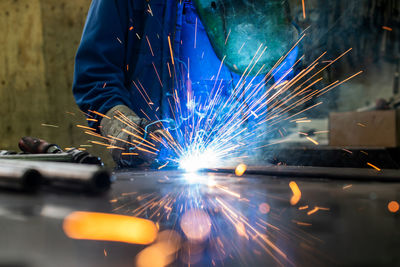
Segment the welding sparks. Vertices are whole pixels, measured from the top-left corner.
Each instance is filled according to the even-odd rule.
[[[298,232],[287,232],[286,228],[275,220],[281,217],[271,207],[269,203],[259,201],[260,205],[255,205],[254,200],[250,200],[235,192],[231,179],[221,182],[215,174],[198,174],[197,183],[192,183],[186,179],[177,181],[176,177],[167,179],[176,182],[171,185],[174,190],[167,190],[162,194],[155,192],[140,194],[136,192],[124,193],[114,199],[112,203],[115,207],[113,211],[126,212],[135,217],[144,216],[156,222],[161,227],[167,226],[172,227],[171,233],[159,233],[156,241],[137,255],[136,260],[137,266],[148,266],[158,262],[164,266],[172,263],[176,258],[185,263],[193,263],[203,259],[205,249],[210,256],[210,262],[222,261],[227,257],[234,259],[243,257],[245,252],[252,256],[252,250],[244,251],[239,244],[246,240],[246,246],[259,250],[256,255],[268,254],[278,265],[293,265],[292,261],[282,248],[273,240],[292,235],[294,240],[302,240],[297,242],[304,242],[305,238]],[[300,227],[310,226],[310,223],[291,220]],[[318,210],[330,210],[323,207],[317,206]],[[182,237],[176,232],[179,227],[181,231]],[[184,175],[192,176],[197,174],[184,173]],[[213,181],[213,186],[209,187],[209,181]],[[251,196],[254,192],[246,193]]]
[[[261,81],[255,81],[256,76],[250,76],[258,61],[267,48],[264,44],[260,44],[250,63],[237,82],[233,84],[231,92],[227,96],[220,75],[226,56],[222,59],[217,73],[213,77],[213,85],[206,97],[200,97],[192,90],[189,78],[190,61],[188,57],[186,68],[180,69],[183,63],[175,64],[171,36],[167,35],[172,66],[166,61],[169,75],[176,85],[171,96],[167,100],[172,117],[161,121],[155,114],[143,113],[150,122],[154,116],[168,134],[162,137],[152,135],[142,138],[144,129],[139,129],[126,117],[119,115],[115,118],[127,126],[121,130],[132,136],[133,142],[122,141],[116,136],[96,136],[94,128],[76,125],[87,130],[85,133],[104,139],[113,144],[106,148],[111,149],[117,148],[122,150],[123,155],[135,155],[127,153],[136,153],[140,155],[144,152],[156,156],[160,156],[160,151],[167,151],[166,155],[159,159],[160,167],[166,166],[166,161],[171,166],[178,166],[182,169],[191,172],[223,165],[227,162],[239,162],[252,154],[254,149],[262,148],[270,144],[257,145],[265,140],[259,138],[275,131],[284,136],[282,128],[280,124],[286,121],[293,121],[299,123],[311,121],[305,117],[293,119],[302,113],[319,106],[322,101],[301,110],[300,107],[312,99],[320,96],[342,83],[360,74],[360,72],[340,82],[336,81],[318,90],[312,88],[322,81],[317,75],[348,53],[351,49],[347,50],[329,63],[317,69],[318,62],[326,53],[321,54],[315,61],[290,79],[286,77],[290,72],[286,73],[272,85],[266,86],[287,56],[304,37],[303,34],[294,45],[275,65],[265,76]],[[140,80],[131,81],[152,112],[159,110],[150,97]],[[154,62],[151,62],[156,76],[162,87],[163,83]],[[319,142],[307,135],[306,139],[318,146]],[[110,118],[96,111],[89,111],[108,120]],[[247,124],[250,119],[254,121],[254,129],[250,129]],[[153,52],[149,38],[145,36],[149,49]],[[300,64],[301,58],[290,67]],[[125,144],[115,146],[116,141]],[[261,73],[263,66],[255,73]],[[180,77],[178,82],[177,72],[181,73]],[[94,144],[104,145],[103,141]],[[236,169],[238,176],[243,175]],[[153,149],[158,146],[162,149]]]
[[[132,84],[150,109],[143,113],[145,118],[161,125],[164,131],[162,137],[151,133],[138,126],[123,114],[119,114],[112,119],[118,119],[124,127],[122,132],[130,136],[132,141],[122,140],[116,135],[101,136],[96,129],[79,125],[89,135],[102,139],[91,143],[105,146],[109,149],[117,149],[124,156],[138,156],[142,151],[158,157],[158,169],[177,166],[186,172],[181,178],[182,184],[170,192],[160,194],[153,192],[140,195],[134,192],[122,195],[111,202],[117,206],[114,211],[127,209],[130,215],[145,217],[156,222],[154,226],[157,230],[167,224],[174,228],[180,227],[187,241],[173,247],[165,246],[165,242],[158,240],[138,254],[136,261],[138,266],[149,266],[149,263],[164,265],[170,264],[171,255],[179,250],[184,263],[192,264],[207,244],[214,248],[216,256],[211,262],[242,253],[235,243],[220,234],[221,226],[231,230],[240,238],[257,244],[258,253],[265,252],[280,265],[289,265],[293,264],[283,250],[274,242],[284,230],[280,225],[271,223],[270,218],[278,217],[269,199],[265,199],[254,201],[253,196],[221,182],[218,177],[203,176],[196,171],[244,161],[255,153],[255,149],[268,146],[261,137],[276,133],[283,137],[288,133],[281,124],[287,122],[306,123],[311,121],[304,113],[321,105],[321,101],[303,108],[308,103],[363,72],[357,73],[342,81],[337,81],[322,86],[321,72],[348,53],[350,49],[321,66],[325,52],[298,73],[292,73],[293,69],[302,64],[302,58],[295,62],[281,78],[274,78],[288,54],[304,38],[303,34],[287,54],[280,59],[259,82],[251,73],[264,73],[265,66],[258,67],[257,62],[267,50],[266,44],[260,44],[250,63],[237,81],[225,81],[221,78],[225,56],[221,61],[218,71],[209,79],[213,82],[205,95],[199,95],[190,80],[190,60],[174,58],[173,37],[168,35],[168,45],[171,61],[165,63],[169,73],[161,72],[159,64],[150,61],[155,73],[154,77],[163,86],[164,77],[170,78],[173,85],[171,94],[166,100],[171,116],[160,120],[156,113],[161,108],[150,96],[142,81],[135,79]],[[302,194],[296,182],[292,181],[288,184],[292,193],[290,204],[294,206],[300,202]],[[296,212],[310,215],[327,208],[316,206],[312,209],[307,206],[290,208]],[[77,238],[101,240],[110,240],[91,233],[78,231]],[[244,164],[239,164],[235,169],[236,176],[242,176],[248,167]],[[254,213],[252,218],[243,213],[239,205]],[[306,139],[316,145],[317,141],[304,132]],[[150,53],[154,54],[149,38],[145,36]],[[111,119],[103,114],[95,111],[90,112],[105,119]],[[158,180],[166,185],[173,182],[168,178]],[[244,42],[237,53],[240,53],[249,46]],[[298,226],[311,226],[309,223],[295,221]],[[304,0],[302,0],[304,18],[306,18]],[[131,198],[127,202],[121,204],[120,199]],[[134,209],[130,209],[132,203],[140,203]],[[81,229],[78,227],[66,227],[67,230]],[[231,33],[230,29],[225,40],[226,44]],[[196,48],[196,36],[193,47]],[[119,240],[119,236],[110,239]],[[287,233],[281,235],[286,239]],[[196,19],[195,34],[197,30]]]

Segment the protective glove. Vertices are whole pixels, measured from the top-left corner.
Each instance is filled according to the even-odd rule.
[[[117,105],[108,111],[105,115],[107,115],[100,122],[101,134],[109,140],[111,149],[111,153],[113,160],[117,163],[119,167],[130,167],[150,165],[157,157],[162,140],[163,132],[161,126],[156,123],[152,122],[140,117],[129,108],[123,105]]]

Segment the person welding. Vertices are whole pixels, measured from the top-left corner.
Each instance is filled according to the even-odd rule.
[[[268,49],[258,60],[255,70],[264,65],[263,71],[251,74],[262,80],[265,73],[288,51],[298,38],[299,32],[291,21],[288,1],[277,0],[105,0],[93,0],[90,7],[79,48],[76,55],[73,91],[76,102],[83,112],[96,111],[88,124],[103,135],[115,137],[112,145],[119,148],[111,150],[114,161],[121,167],[129,167],[152,162],[156,157],[132,147],[148,134],[162,134],[162,126],[151,122],[165,118],[172,118],[170,101],[174,96],[174,91],[183,80],[186,87],[198,94],[207,96],[216,81],[228,94],[254,57],[261,44]],[[288,56],[274,76],[275,80],[292,66],[298,54],[297,47]],[[133,123],[128,126],[117,117],[127,118]],[[128,134],[134,131],[128,127],[137,128],[137,133],[142,132],[142,136]],[[132,156],[124,152],[133,150],[139,155]]]

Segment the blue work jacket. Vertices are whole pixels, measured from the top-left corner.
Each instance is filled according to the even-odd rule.
[[[85,112],[96,111],[104,114],[114,106],[122,104],[129,107],[140,116],[152,120],[162,118],[171,118],[171,102],[167,99],[172,96],[177,86],[176,81],[183,81],[182,77],[187,75],[192,82],[193,91],[204,90],[209,92],[220,66],[220,60],[216,57],[203,26],[192,4],[188,1],[166,0],[93,0],[89,10],[80,45],[76,56],[73,89],[75,100],[81,110]],[[239,76],[231,72],[223,65],[217,79],[225,84],[225,89],[233,86],[233,82]],[[90,121],[89,126],[97,129],[101,118],[92,113],[97,122]],[[181,77],[172,77],[171,53],[177,68],[176,75]]]

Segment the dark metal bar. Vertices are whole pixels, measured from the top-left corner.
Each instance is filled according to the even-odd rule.
[[[64,152],[65,153],[49,154],[45,153],[41,154],[16,154],[4,155],[0,155],[0,159],[23,160],[43,161],[64,162],[72,162],[72,155]]]
[[[255,167],[247,167],[246,174],[277,176],[311,178],[319,178],[339,180],[354,180],[367,182],[371,181],[386,182],[400,182],[400,170],[388,169],[381,170],[379,171],[374,169],[342,168],[320,167],[296,166],[259,166]],[[232,168],[224,168],[204,169],[201,171],[211,172],[232,173],[236,172],[234,167]]]
[[[61,162],[81,163],[86,164],[90,164],[103,165],[103,164],[100,158],[90,154],[85,151],[81,151],[75,148],[74,148],[65,152],[53,153],[47,153],[33,154],[25,153],[27,154],[22,153],[16,154],[0,154],[0,159],[28,160],[38,161]]]
[[[29,169],[32,168],[37,170],[43,177],[45,182],[53,186],[80,187],[95,192],[102,192],[109,189],[113,180],[113,178],[109,171],[96,165],[67,163],[31,161],[17,160],[8,160],[0,159],[0,166],[11,166],[16,169],[23,168]]]
[[[15,166],[8,164],[4,164],[0,163],[0,187],[11,189],[27,191],[35,191],[39,188],[43,181],[43,177],[38,171],[33,168],[24,166]]]

